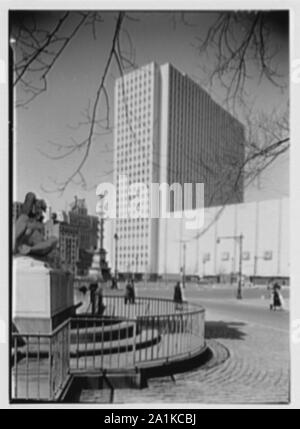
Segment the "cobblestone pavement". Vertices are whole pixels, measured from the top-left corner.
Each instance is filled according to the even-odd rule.
[[[262,404],[278,403],[285,404],[289,402],[289,338],[288,329],[281,329],[269,327],[264,328],[260,325],[222,318],[212,312],[207,313],[207,330],[206,334],[209,344],[214,351],[214,361],[197,370],[186,373],[175,375],[175,382],[169,377],[149,380],[148,388],[141,390],[116,390],[114,398],[114,403],[172,403],[207,404],[211,403]]]

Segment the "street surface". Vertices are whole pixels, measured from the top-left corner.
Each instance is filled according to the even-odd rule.
[[[149,387],[140,391],[119,389],[115,392],[114,403],[192,403],[196,404],[215,403],[254,403],[258,404],[269,403],[280,403],[284,404],[289,402],[289,313],[288,309],[289,299],[288,289],[283,291],[286,307],[285,311],[270,312],[269,307],[269,300],[266,288],[256,288],[244,290],[244,300],[238,301],[235,297],[236,289],[231,287],[223,288],[219,286],[214,288],[188,284],[185,291],[187,300],[203,305],[206,309],[206,337],[209,344],[215,352],[215,361],[213,366],[208,365],[188,373],[175,375],[173,380],[169,377],[149,380]],[[137,296],[172,297],[173,286],[158,285],[152,284],[146,288],[141,283],[137,288]]]

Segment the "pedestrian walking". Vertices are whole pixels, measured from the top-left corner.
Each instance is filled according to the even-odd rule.
[[[116,277],[112,277],[112,281],[111,288],[112,290],[116,289],[117,291],[118,287],[117,281]]]
[[[130,296],[130,284],[128,280],[125,287],[125,293],[124,300],[126,306],[128,302],[129,304]]]
[[[98,315],[102,316],[103,315],[106,308],[106,301],[104,296],[103,295],[103,289],[101,285],[99,289],[97,292],[97,311]]]
[[[127,303],[131,304],[135,304],[135,287],[133,279],[129,279],[126,285],[125,292],[125,306]]]
[[[276,282],[273,286],[272,290],[271,299],[270,310],[272,310],[276,311],[277,309],[282,310],[283,310],[283,298],[280,292],[281,288],[281,286],[277,283]]]
[[[182,309],[183,299],[183,289],[180,282],[177,282],[174,288],[174,291],[173,300],[175,304],[175,310],[180,310]]]
[[[132,278],[131,282],[130,297],[130,302],[131,304],[135,304],[136,293],[134,280]]]
[[[98,288],[98,283],[94,282],[92,284],[91,282],[89,287],[90,293],[90,299],[91,313],[94,314],[95,314],[96,310],[96,292]]]

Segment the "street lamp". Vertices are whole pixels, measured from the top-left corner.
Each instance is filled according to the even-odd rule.
[[[115,283],[116,289],[118,286],[118,243],[119,237],[117,233],[114,234],[115,244]]]
[[[179,244],[180,260],[180,273],[182,277],[182,282],[183,288],[185,288],[186,268],[186,253],[187,245],[186,241],[182,240],[179,240]],[[182,255],[181,251],[182,247],[181,246],[183,243],[183,262],[182,259]],[[181,264],[182,262],[182,266]]]
[[[220,244],[221,240],[230,239],[238,241],[239,245],[239,277],[238,282],[237,299],[241,300],[242,298],[242,273],[243,265],[242,267],[243,261],[243,241],[244,237],[242,233],[241,235],[235,236],[228,236],[218,237],[217,240],[217,244]]]
[[[185,242],[183,244],[183,259],[182,276],[182,283],[184,289],[186,285],[186,250],[187,246]]]

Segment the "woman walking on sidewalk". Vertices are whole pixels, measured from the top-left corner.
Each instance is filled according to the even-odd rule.
[[[177,282],[174,288],[174,291],[173,300],[175,304],[175,310],[181,310],[183,305],[183,303],[185,300],[182,284],[179,282]]]
[[[283,310],[283,298],[280,292],[281,288],[281,286],[277,283],[275,283],[272,290],[271,299],[270,310],[272,310],[276,311],[276,309]]]

